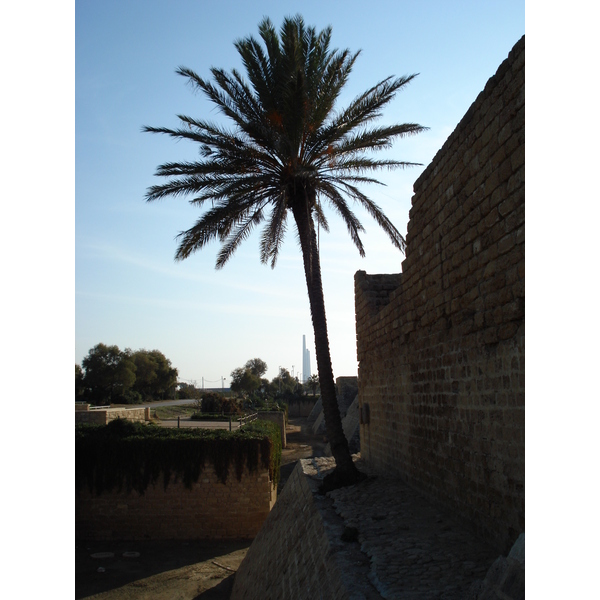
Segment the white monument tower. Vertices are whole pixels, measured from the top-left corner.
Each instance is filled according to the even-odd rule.
[[[303,339],[302,362],[302,383],[306,382],[310,378],[311,374],[310,361],[310,354],[306,347],[306,342],[305,335],[303,335]]]

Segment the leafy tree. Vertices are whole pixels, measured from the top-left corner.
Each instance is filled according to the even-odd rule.
[[[259,358],[255,358],[246,362],[245,367],[246,369],[250,370],[252,374],[259,378],[260,378],[266,373],[268,368],[267,363]]]
[[[164,354],[157,350],[148,351],[148,353],[156,363],[156,377],[155,394],[162,399],[173,397],[175,393],[175,389],[177,384],[178,370],[172,367],[171,361],[164,356]]]
[[[183,260],[215,239],[222,243],[215,267],[222,268],[238,247],[261,222],[265,224],[260,240],[260,260],[274,267],[288,226],[288,215],[293,219],[302,254],[315,338],[316,357],[328,437],[337,467],[324,483],[324,490],[351,484],[362,478],[352,461],[337,404],[328,338],[316,225],[327,231],[329,227],[323,208],[326,203],[341,216],[361,256],[364,250],[360,235],[364,228],[347,203],[348,198],[364,208],[402,252],[406,241],[377,205],[356,186],[367,183],[378,183],[371,173],[381,168],[398,168],[413,164],[389,159],[376,159],[367,153],[390,147],[394,139],[421,132],[424,128],[416,124],[371,126],[383,108],[415,75],[384,79],[360,95],[345,108],[333,110],[359,53],[330,49],[331,27],[319,32],[305,25],[301,16],[285,19],[279,35],[268,18],[258,26],[263,45],[251,36],[234,42],[250,82],[236,70],[211,69],[214,83],[183,67],[176,70],[196,89],[204,93],[233,123],[232,129],[181,114],[181,128],[143,127],[145,131],[198,142],[201,159],[190,162],[169,162],[158,167],[156,175],[171,179],[148,189],[146,197],[149,202],[169,196],[191,195],[191,203],[199,207],[209,206],[191,229],[181,233],[175,259]]]
[[[82,367],[85,372],[84,379],[87,399],[94,404],[108,404],[132,399],[129,394],[136,378],[135,372],[136,368],[135,364],[128,353],[120,351],[117,345],[108,346],[101,343],[93,347],[82,361]]]
[[[264,383],[261,378],[266,372],[268,367],[266,362],[258,358],[254,358],[247,361],[243,368],[236,368],[231,373],[231,378],[230,389],[234,392],[238,392],[249,395],[263,387]]]
[[[163,353],[157,350],[148,351],[143,349],[129,354],[136,365],[136,380],[133,387],[134,391],[138,392],[144,400],[163,399],[166,397],[172,397],[175,393],[178,371],[172,367],[170,360],[165,357]]]
[[[179,399],[200,399],[202,395],[202,392],[203,391],[191,384],[185,383],[179,383],[179,389],[177,395]]]
[[[136,366],[136,379],[133,387],[141,396],[145,400],[152,400],[157,378],[156,367],[156,363],[146,351],[141,350],[131,354],[131,357]]]
[[[231,373],[231,380],[230,387],[231,391],[246,394],[250,394],[260,388],[262,384],[260,377],[256,375],[248,368],[236,368]]]
[[[304,384],[307,389],[311,391],[313,396],[315,396],[316,392],[319,388],[319,379],[318,375],[314,374],[313,374],[306,380],[305,384]]]
[[[85,391],[84,376],[83,371],[80,365],[75,364],[75,398],[77,402],[83,399],[84,391]]]
[[[270,389],[273,395],[281,395],[288,391],[293,392],[296,386],[296,379],[292,377],[288,370],[284,368],[280,368],[279,375],[273,378],[270,385]]]

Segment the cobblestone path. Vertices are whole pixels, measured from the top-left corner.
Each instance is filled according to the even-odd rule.
[[[327,496],[333,500],[334,509],[344,520],[346,527],[358,530],[358,542],[370,561],[369,579],[384,599],[416,600],[463,600],[469,596],[469,589],[476,580],[482,580],[499,553],[447,513],[443,512],[403,482],[372,476],[360,484],[331,492]],[[333,466],[333,458],[314,458],[312,462],[312,476],[320,480]],[[362,460],[356,463],[360,470],[370,473]]]

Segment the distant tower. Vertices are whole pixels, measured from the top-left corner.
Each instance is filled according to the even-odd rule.
[[[302,383],[306,382],[311,376],[310,357],[310,353],[306,348],[306,344],[305,335],[303,335],[303,340],[302,363]]]

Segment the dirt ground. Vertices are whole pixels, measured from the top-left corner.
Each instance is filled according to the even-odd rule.
[[[77,542],[75,552],[75,595],[77,599],[89,598],[103,600],[229,600],[233,584],[233,577],[249,548],[252,541],[154,541],[135,542]],[[327,441],[321,436],[316,436],[306,431],[306,418],[292,418],[286,428],[287,446],[282,452],[281,476],[278,493],[282,490],[298,459],[322,455]]]

